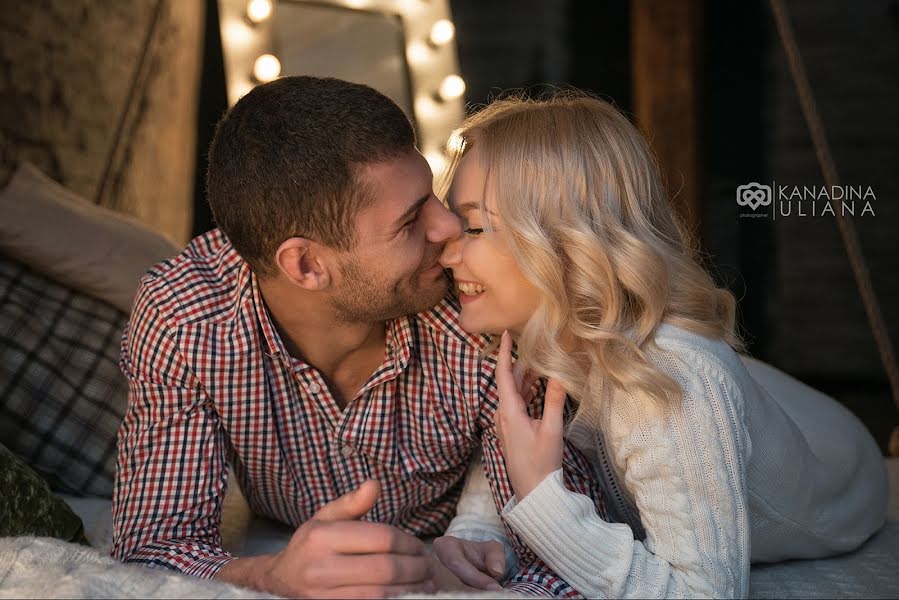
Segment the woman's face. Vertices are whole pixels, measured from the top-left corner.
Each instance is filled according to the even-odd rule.
[[[463,221],[463,235],[447,243],[440,258],[440,264],[452,269],[461,303],[461,326],[469,332],[498,334],[507,329],[514,336],[518,335],[539,304],[540,297],[538,289],[525,278],[502,235],[503,223],[496,211],[495,198],[486,197],[486,174],[480,163],[477,148],[473,147],[462,159],[455,174],[448,198],[450,207]],[[485,231],[480,207],[483,200],[494,232]]]

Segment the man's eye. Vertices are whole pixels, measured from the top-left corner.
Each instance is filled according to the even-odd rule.
[[[479,235],[483,233],[483,228],[473,228],[469,227],[469,228],[464,229],[464,233],[475,236]]]

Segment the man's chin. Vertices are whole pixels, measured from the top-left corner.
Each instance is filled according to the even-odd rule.
[[[445,275],[442,271],[440,275],[435,281],[422,281],[418,287],[411,292],[409,297],[411,305],[418,308],[409,314],[416,314],[428,310],[441,302],[446,295],[449,289],[449,283]]]

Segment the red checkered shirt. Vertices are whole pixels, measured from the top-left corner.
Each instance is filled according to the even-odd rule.
[[[121,346],[121,368],[130,382],[128,410],[120,430],[114,499],[114,556],[121,560],[210,578],[233,557],[222,549],[219,529],[229,467],[233,471],[254,513],[297,527],[324,505],[371,478],[380,480],[383,493],[365,519],[392,524],[417,536],[441,535],[453,515],[467,464],[480,444],[498,508],[512,497],[492,419],[497,400],[494,378],[495,356],[479,357],[486,341],[459,328],[456,299],[446,298],[432,310],[386,323],[386,358],[344,410],[339,408],[319,370],[288,354],[264,307],[254,275],[219,230],[195,238],[182,254],[153,268],[143,279]],[[578,596],[577,592],[550,570],[509,530],[521,567],[506,585],[510,588],[535,595]],[[568,487],[594,497],[600,514],[605,515],[599,488],[584,457],[569,446],[564,453]]]

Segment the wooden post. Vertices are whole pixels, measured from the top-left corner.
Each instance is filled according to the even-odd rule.
[[[701,94],[702,0],[631,0],[631,41],[633,102],[637,123],[651,145],[667,183],[667,189],[678,213],[699,242],[701,215]]]

